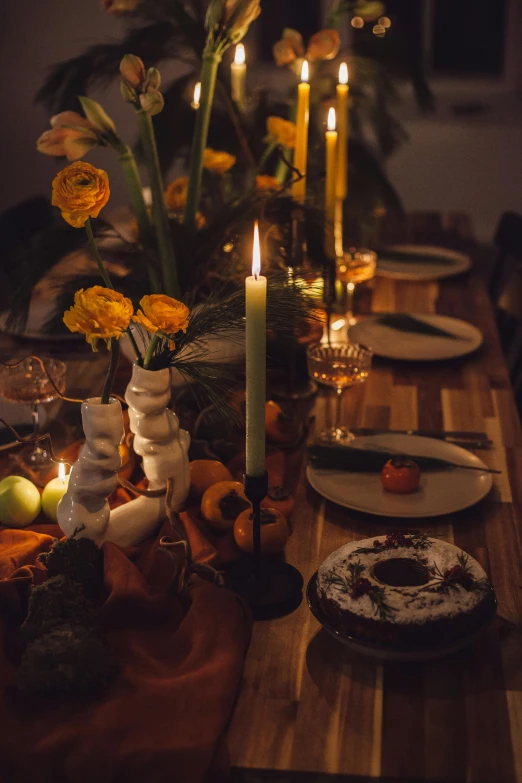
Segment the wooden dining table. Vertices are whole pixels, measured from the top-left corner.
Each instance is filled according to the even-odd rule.
[[[368,380],[357,392],[345,394],[343,415],[348,424],[372,428],[486,431],[494,447],[476,453],[488,466],[499,470],[490,493],[481,503],[458,513],[422,521],[389,519],[347,510],[324,499],[307,484],[305,449],[288,453],[286,484],[297,500],[285,558],[300,571],[306,583],[325,558],[345,543],[395,530],[417,529],[461,547],[481,563],[491,578],[499,601],[496,621],[472,645],[446,658],[422,663],[383,662],[356,654],[330,636],[313,617],[305,601],[289,616],[256,623],[246,659],[242,685],[228,731],[228,746],[234,783],[338,783],[346,781],[522,781],[522,432],[483,276],[475,263],[470,273],[438,282],[414,282],[375,278],[357,296],[357,315],[384,312],[438,313],[461,318],[480,328],[485,341],[479,350],[466,357],[446,362],[416,363],[375,360]],[[64,357],[68,365],[68,394],[87,397],[104,376],[106,357],[76,343],[22,343],[4,335],[0,337],[1,358],[34,352]],[[386,226],[384,239],[443,245],[475,255],[476,249],[470,224],[465,215],[415,214]],[[333,415],[333,399],[322,389],[315,401],[310,422],[310,439]],[[49,406],[56,443],[67,441],[67,403],[57,400]]]
[[[481,348],[470,356],[448,362],[416,363],[375,360],[368,380],[357,395],[345,394],[345,422],[371,428],[485,431],[494,444],[491,449],[476,452],[489,467],[500,470],[488,496],[479,504],[458,513],[422,521],[389,519],[350,511],[322,498],[307,484],[305,455],[301,450],[289,459],[288,482],[296,500],[292,534],[286,549],[287,560],[300,570],[306,583],[329,554],[347,542],[398,530],[420,530],[462,548],[480,562],[489,575],[499,600],[496,622],[470,646],[446,658],[422,663],[382,662],[354,653],[329,635],[313,617],[305,601],[289,616],[255,624],[246,662],[242,687],[227,738],[235,781],[287,783],[336,783],[352,781],[522,781],[522,432],[483,274],[476,264],[469,274],[436,282],[399,281],[377,277],[359,298],[357,313],[401,312],[436,313],[462,318],[480,329],[485,339]],[[443,245],[477,255],[470,224],[465,215],[415,215],[386,227],[386,240]],[[317,397],[310,437],[332,418],[333,402],[326,391]]]

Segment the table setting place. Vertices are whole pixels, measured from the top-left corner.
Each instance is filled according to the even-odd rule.
[[[266,49],[275,14],[255,0],[103,2],[97,12],[118,18],[117,37],[52,67],[39,94],[51,121],[35,135],[37,151],[56,160],[46,196],[0,217],[6,230],[6,301],[0,316],[0,772],[6,783],[119,783],[227,783],[372,780],[442,783],[522,780],[521,714],[522,620],[519,489],[522,430],[484,279],[475,265],[471,226],[464,216],[405,212],[385,170],[388,145],[406,135],[392,116],[397,83],[416,79],[398,63],[385,80],[382,62],[393,53],[395,22],[381,2],[333,2],[306,34],[285,26]],[[114,81],[120,88],[94,100],[91,88]],[[173,76],[166,60],[184,64],[183,76]]]

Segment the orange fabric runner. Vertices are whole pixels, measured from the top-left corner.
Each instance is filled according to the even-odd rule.
[[[49,549],[58,527],[40,524],[25,530],[0,529],[0,685],[0,783],[135,783],[197,783],[201,781],[216,783],[227,779],[223,737],[241,679],[244,656],[249,642],[251,620],[247,607],[231,592],[192,576],[188,598],[181,598],[174,589],[175,564],[158,546],[160,536],[173,534],[167,522],[157,536],[140,547],[125,551],[112,544],[104,544],[106,599],[99,613],[99,622],[121,668],[119,676],[100,698],[90,703],[68,703],[57,707],[39,706],[12,687],[20,653],[18,626],[25,616],[30,584],[45,581],[46,571],[35,561],[38,554]],[[182,515],[195,560],[217,563],[234,555],[233,551],[218,552],[193,511]]]

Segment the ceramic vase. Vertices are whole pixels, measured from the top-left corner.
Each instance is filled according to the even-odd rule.
[[[85,442],[71,471],[67,491],[58,506],[57,515],[58,523],[65,536],[72,536],[77,530],[77,535],[89,537],[99,543],[106,539],[110,523],[110,511],[107,499],[117,486],[117,474],[121,466],[121,457],[119,447],[124,435],[123,415],[120,402],[111,398],[108,404],[101,404],[101,397],[93,397],[82,402],[81,412]]]
[[[180,507],[186,499],[190,485],[190,475],[188,453],[191,438],[188,432],[180,428],[177,416],[168,406],[171,396],[170,369],[146,370],[135,364],[130,382],[125,393],[125,398],[129,408],[130,429],[134,435],[133,449],[142,458],[144,474],[148,480],[148,490],[159,490],[165,488],[169,477],[174,480],[172,503],[174,510]],[[151,535],[165,516],[165,497],[152,498],[141,496],[111,511],[112,512],[106,539],[122,545],[131,545],[139,542]]]

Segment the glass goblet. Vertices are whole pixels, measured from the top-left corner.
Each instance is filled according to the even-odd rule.
[[[345,389],[366,381],[370,371],[372,359],[372,350],[355,343],[346,343],[338,346],[318,345],[310,346],[307,351],[308,370],[311,377],[319,383],[332,387],[336,390],[336,410],[334,426],[322,432],[319,438],[331,442],[347,442],[356,437],[341,423],[342,405],[342,396]]]
[[[336,259],[336,276],[346,288],[346,306],[348,325],[353,325],[355,322],[353,315],[353,305],[355,286],[360,283],[370,280],[375,276],[377,257],[376,252],[365,249],[358,249],[353,246],[343,251],[343,254]]]
[[[65,393],[66,365],[63,361],[50,358],[41,359],[45,370],[34,357],[29,357],[18,363],[14,363],[9,366],[0,366],[0,396],[11,402],[27,404],[31,406],[33,426],[33,438],[40,436],[39,405],[53,401]],[[49,452],[39,444],[35,442],[25,460],[27,465],[36,470],[48,468],[51,461]]]

